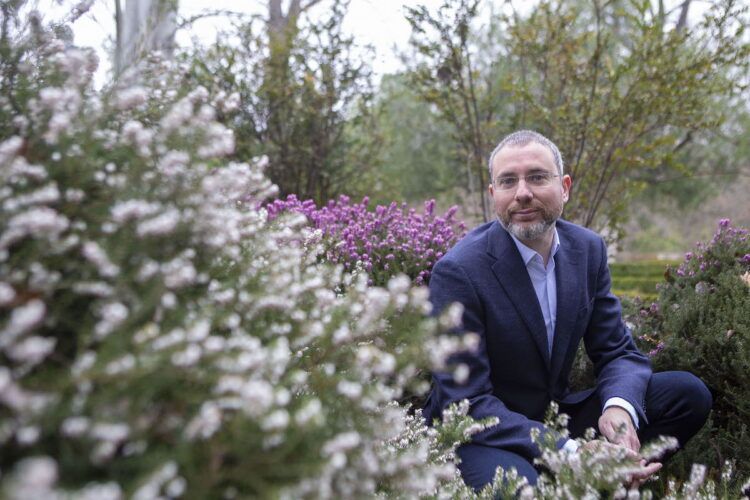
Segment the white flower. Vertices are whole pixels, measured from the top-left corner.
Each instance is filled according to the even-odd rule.
[[[263,380],[249,380],[241,387],[240,392],[243,402],[243,411],[250,416],[258,417],[267,411],[273,403],[274,399],[273,387],[267,382]]]
[[[198,274],[192,262],[185,258],[180,256],[160,266],[160,270],[164,276],[164,283],[168,288],[173,290],[194,284]]]
[[[55,240],[59,238],[59,235],[69,227],[69,221],[66,217],[47,207],[35,207],[14,216],[8,221],[7,230],[0,237],[0,249],[7,248],[14,243],[28,236],[39,237],[45,237],[49,240]]]
[[[108,363],[104,371],[109,375],[117,375],[128,371],[135,367],[136,363],[136,359],[132,354],[128,353],[120,358],[114,360]]]
[[[73,289],[75,293],[83,295],[90,295],[104,298],[113,296],[114,290],[112,286],[104,282],[80,282],[73,285]]]
[[[159,161],[157,166],[158,170],[168,177],[174,177],[184,173],[190,161],[190,157],[186,152],[173,150],[164,155]]]
[[[50,495],[50,491],[57,481],[58,477],[57,463],[52,458],[46,457],[32,457],[21,460],[16,467],[14,473],[14,478],[17,482],[15,488],[15,498],[42,498]]]
[[[410,290],[411,285],[411,281],[405,274],[400,274],[390,279],[387,285],[389,291],[393,294],[398,294],[405,293]]]
[[[270,414],[262,420],[261,425],[262,429],[268,432],[280,431],[286,428],[289,423],[289,415],[287,411],[283,409],[278,409]]]
[[[0,348],[5,348],[12,344],[21,335],[31,330],[40,324],[44,319],[46,312],[46,305],[40,300],[34,299],[21,306],[15,308],[11,314],[10,321],[0,333]]]
[[[36,365],[49,355],[54,349],[57,339],[52,337],[31,336],[12,346],[7,351],[9,356],[17,362],[29,365]]]
[[[191,118],[193,111],[193,105],[188,98],[183,98],[172,106],[172,107],[162,119],[160,123],[162,133],[166,135],[178,129]]]
[[[32,165],[28,163],[24,157],[18,157],[10,161],[11,165],[9,171],[0,173],[0,175],[13,179],[26,178],[38,181],[42,181],[46,179],[48,175],[47,171],[42,165]]]
[[[32,445],[38,441],[40,434],[40,429],[35,426],[26,426],[19,429],[16,434],[16,438],[19,443],[23,446],[28,446]]]
[[[150,148],[154,135],[153,131],[145,128],[142,123],[135,120],[129,120],[122,126],[122,135],[128,143],[133,145],[141,156],[147,156],[150,152]]]
[[[79,437],[86,433],[90,427],[90,420],[86,417],[76,416],[78,417],[69,417],[64,420],[61,427],[62,434],[69,437]]]
[[[192,327],[188,329],[187,334],[187,340],[193,342],[199,342],[207,338],[210,332],[211,325],[209,321],[205,319],[200,320],[195,322]]]
[[[136,107],[146,102],[147,98],[147,88],[140,86],[133,86],[124,89],[117,93],[115,97],[115,106],[120,110],[124,110]]]
[[[360,397],[362,393],[362,387],[360,383],[354,382],[349,381],[344,379],[340,381],[337,385],[337,391],[341,394],[351,399],[355,399]]]
[[[23,147],[24,141],[21,137],[16,136],[12,136],[1,143],[0,144],[0,165],[4,165],[14,158]]]
[[[189,440],[197,438],[206,439],[210,437],[218,431],[221,426],[222,420],[222,414],[221,410],[217,404],[211,401],[206,401],[201,406],[199,414],[190,421],[187,426],[185,432]]]
[[[458,384],[465,384],[468,379],[469,375],[469,367],[463,363],[456,366],[454,370],[453,375],[454,381]]]
[[[90,434],[94,439],[115,442],[120,442],[125,440],[130,434],[130,429],[127,424],[119,423],[96,423],[91,429]]]
[[[171,233],[177,226],[180,221],[180,212],[174,208],[170,208],[162,213],[152,218],[144,220],[138,224],[136,231],[139,237],[165,235]]]
[[[160,204],[138,199],[134,199],[116,203],[110,210],[111,215],[113,220],[119,224],[132,220],[139,220],[156,213],[161,209]]]
[[[134,493],[132,497],[133,500],[153,500],[160,497],[159,493],[163,485],[174,479],[177,475],[178,469],[175,462],[171,461],[164,464],[151,475],[146,482],[139,487]]]
[[[194,365],[201,357],[202,353],[202,349],[196,344],[189,344],[183,351],[179,351],[173,354],[171,358],[173,364],[176,366],[186,367]]]
[[[187,484],[186,480],[182,477],[177,477],[168,482],[165,488],[165,491],[169,498],[179,498],[184,494],[186,490]]]
[[[75,492],[72,496],[79,500],[119,500],[123,498],[123,492],[118,484],[114,482],[107,483],[92,483],[88,484],[82,489]]]
[[[85,243],[82,248],[82,254],[88,261],[95,265],[99,274],[103,277],[116,277],[119,273],[119,267],[112,263],[105,251],[95,242],[90,241]]]
[[[322,404],[317,398],[313,398],[308,401],[300,408],[299,408],[295,414],[295,422],[300,425],[303,426],[312,421],[315,421],[322,417]]]
[[[10,211],[16,210],[23,207],[34,205],[52,204],[60,200],[60,193],[56,183],[53,182],[32,192],[9,199],[4,202],[4,209]]]
[[[198,148],[197,155],[202,158],[211,158],[227,156],[233,153],[235,147],[234,134],[232,130],[218,123],[214,122],[207,126],[205,131],[206,135],[204,144]]]
[[[323,456],[331,456],[335,454],[345,452],[358,446],[361,442],[361,435],[355,431],[351,431],[349,432],[341,433],[325,443],[321,449]]]
[[[101,319],[95,326],[94,332],[97,338],[103,338],[108,335],[127,319],[129,315],[129,310],[125,305],[119,302],[105,304],[101,309],[99,315]]]
[[[9,305],[16,298],[16,294],[14,288],[10,285],[4,282],[0,282],[0,307]]]

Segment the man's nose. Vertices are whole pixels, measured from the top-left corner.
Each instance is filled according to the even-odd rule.
[[[515,197],[518,200],[528,200],[533,198],[533,194],[526,183],[525,178],[521,178],[518,180],[518,184],[516,188]]]

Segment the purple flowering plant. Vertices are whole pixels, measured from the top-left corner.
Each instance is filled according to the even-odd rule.
[[[724,218],[719,221],[717,229],[713,237],[708,243],[697,242],[695,251],[686,253],[684,261],[675,269],[669,269],[666,274],[666,283],[659,287],[667,293],[670,287],[675,286],[679,288],[691,287],[699,292],[713,287],[718,276],[726,271],[734,269],[741,275],[750,269],[750,235],[747,229],[737,227],[733,227],[729,219]]]
[[[453,206],[442,215],[435,214],[435,200],[425,201],[423,212],[395,202],[388,205],[378,205],[371,211],[368,197],[364,197],[360,203],[352,203],[348,196],[343,195],[319,208],[312,200],[301,201],[293,194],[284,199],[277,199],[266,206],[270,220],[285,212],[294,212],[304,214],[315,228],[322,231],[325,245],[324,258],[331,262],[343,264],[345,270],[354,270],[359,262],[362,268],[367,272],[372,284],[383,285],[392,277],[400,273],[406,274],[419,286],[428,282],[432,267],[466,232],[465,224],[456,218],[457,207]]]
[[[664,335],[666,317],[663,311],[668,310],[670,315],[674,314],[675,304],[680,305],[690,296],[716,292],[720,287],[719,278],[727,273],[741,277],[750,271],[750,236],[747,229],[732,226],[731,221],[725,218],[719,221],[717,229],[711,240],[707,242],[698,242],[694,251],[687,252],[683,262],[675,268],[669,267],[665,273],[665,282],[658,284],[659,300],[650,304],[637,301],[630,301],[625,308],[627,320],[633,323],[639,347],[652,358],[662,352],[666,346]]]

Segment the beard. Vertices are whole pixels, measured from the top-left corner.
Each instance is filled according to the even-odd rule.
[[[562,205],[549,209],[542,206],[534,207],[540,210],[542,220],[531,224],[516,223],[512,222],[512,210],[508,210],[503,213],[497,213],[498,219],[502,226],[510,233],[518,239],[522,241],[533,241],[539,239],[554,227],[557,220],[562,215]],[[531,208],[529,207],[520,207],[519,209]]]

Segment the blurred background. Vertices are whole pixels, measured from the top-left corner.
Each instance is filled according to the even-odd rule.
[[[265,154],[271,158],[271,176],[285,194],[322,203],[343,194],[383,203],[402,200],[414,206],[434,197],[441,209],[456,204],[470,227],[490,218],[485,167],[487,155],[504,135],[518,128],[534,128],[558,142],[575,185],[565,217],[597,230],[609,240],[616,260],[675,259],[712,234],[719,218],[729,218],[740,227],[750,224],[750,148],[747,94],[747,38],[740,19],[726,13],[745,11],[747,2],[664,0],[637,1],[563,0],[547,2],[484,0],[375,1],[365,0],[96,0],[74,25],[72,43],[95,47],[101,59],[95,82],[98,87],[117,86],[152,49],[191,66],[192,85],[217,86],[241,96],[241,112],[225,118],[236,133],[238,159]],[[48,0],[35,3],[46,17],[63,16],[74,3]]]

